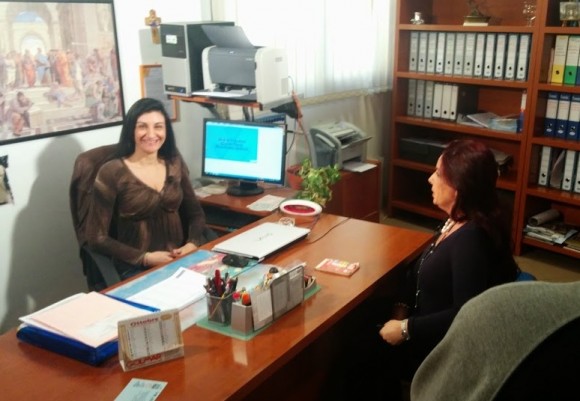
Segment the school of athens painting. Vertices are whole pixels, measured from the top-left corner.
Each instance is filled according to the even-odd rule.
[[[0,145],[15,142],[94,129],[121,123],[124,113],[112,0],[33,2],[0,0]]]

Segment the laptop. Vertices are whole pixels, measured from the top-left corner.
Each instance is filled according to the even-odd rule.
[[[247,231],[243,232],[215,245],[212,250],[217,252],[240,255],[260,261],[275,252],[295,242],[306,237],[311,229],[285,225],[269,222],[265,222]]]

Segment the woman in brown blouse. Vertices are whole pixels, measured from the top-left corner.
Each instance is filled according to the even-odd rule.
[[[167,263],[177,257],[195,250],[203,241],[203,230],[205,226],[204,213],[196,197],[189,179],[187,168],[177,149],[174,134],[169,117],[161,102],[154,99],[144,98],[137,101],[128,111],[114,158],[101,167],[96,177],[87,233],[90,247],[96,251],[112,257],[122,278],[126,278],[152,266]]]

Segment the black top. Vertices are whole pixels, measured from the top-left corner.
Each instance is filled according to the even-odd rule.
[[[414,269],[413,292],[410,304],[416,306],[408,322],[408,328],[411,339],[409,344],[421,361],[444,336],[462,305],[475,296],[495,285],[515,280],[517,268],[508,245],[500,251],[495,249],[488,234],[473,222],[467,222],[438,245],[433,244],[425,250]]]

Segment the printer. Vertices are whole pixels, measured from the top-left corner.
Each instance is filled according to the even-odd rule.
[[[277,48],[252,46],[240,26],[208,25],[203,27],[204,32],[214,45],[206,48],[202,52],[202,67],[205,91],[209,92],[208,96],[228,98],[232,100],[256,101],[269,108],[288,102],[290,96],[287,57],[285,50]],[[195,95],[203,95],[203,92],[194,92]]]
[[[309,145],[311,152],[312,163],[314,167],[322,167],[337,164],[339,168],[343,168],[343,163],[349,161],[366,161],[366,144],[371,138],[358,128],[352,124],[347,122],[335,122],[317,125],[310,128],[308,139]]]

